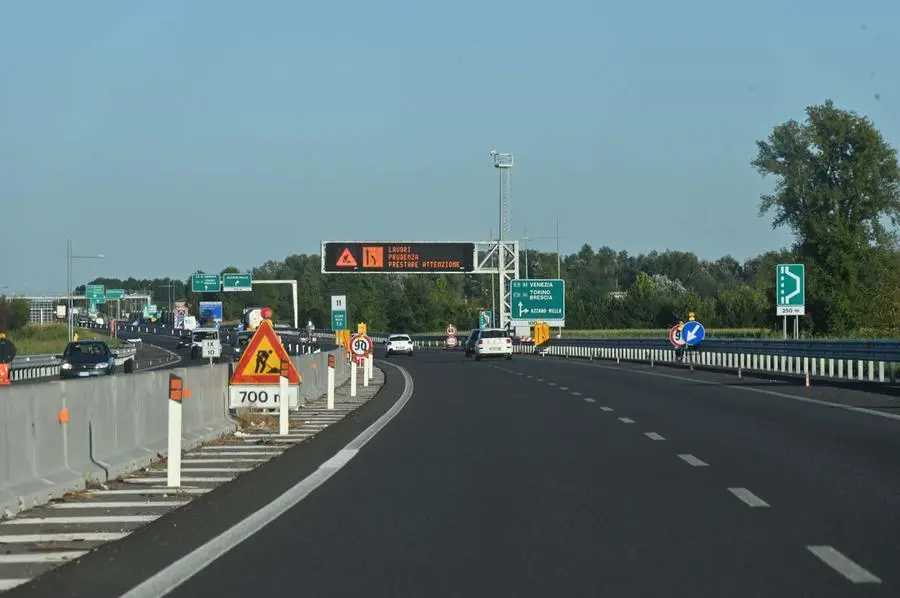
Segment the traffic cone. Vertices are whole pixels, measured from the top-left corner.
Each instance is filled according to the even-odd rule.
[[[10,386],[9,373],[9,365],[5,363],[0,363],[0,386]]]

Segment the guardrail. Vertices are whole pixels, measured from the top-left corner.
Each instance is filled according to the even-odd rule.
[[[32,355],[17,357],[10,365],[10,380],[14,382],[58,377],[60,372],[60,360],[54,355]],[[112,352],[118,354],[115,360],[116,366],[123,366],[129,361],[133,361],[136,355],[136,347],[132,346],[110,348]]]
[[[699,346],[684,350],[675,350],[667,339],[552,339],[538,347],[531,342],[514,342],[514,351],[519,354],[534,354],[552,357],[613,360],[691,366],[703,368],[797,376],[890,384],[896,383],[900,358],[900,340],[824,340],[706,339]],[[410,335],[417,347],[430,348],[445,348],[445,335]],[[377,343],[386,340],[388,334],[371,332],[369,336]],[[468,336],[467,332],[456,335],[461,346]]]

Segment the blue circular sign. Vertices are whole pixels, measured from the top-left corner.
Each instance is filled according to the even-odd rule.
[[[681,332],[681,337],[688,346],[695,346],[701,343],[705,336],[705,330],[702,324],[698,321],[690,321],[685,323]]]

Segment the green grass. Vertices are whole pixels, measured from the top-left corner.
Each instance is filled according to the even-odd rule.
[[[8,333],[8,337],[15,344],[18,356],[48,354],[59,354],[64,350],[67,343],[67,326],[63,324],[49,324],[47,325],[28,325],[24,329]],[[112,339],[96,330],[77,328],[75,330],[81,340],[97,339],[107,341],[110,347],[122,346],[127,343],[118,339]]]

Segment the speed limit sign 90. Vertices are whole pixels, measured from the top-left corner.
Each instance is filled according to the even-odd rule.
[[[353,355],[357,357],[366,357],[372,352],[373,344],[370,338],[364,335],[356,334],[350,338],[350,350]]]

